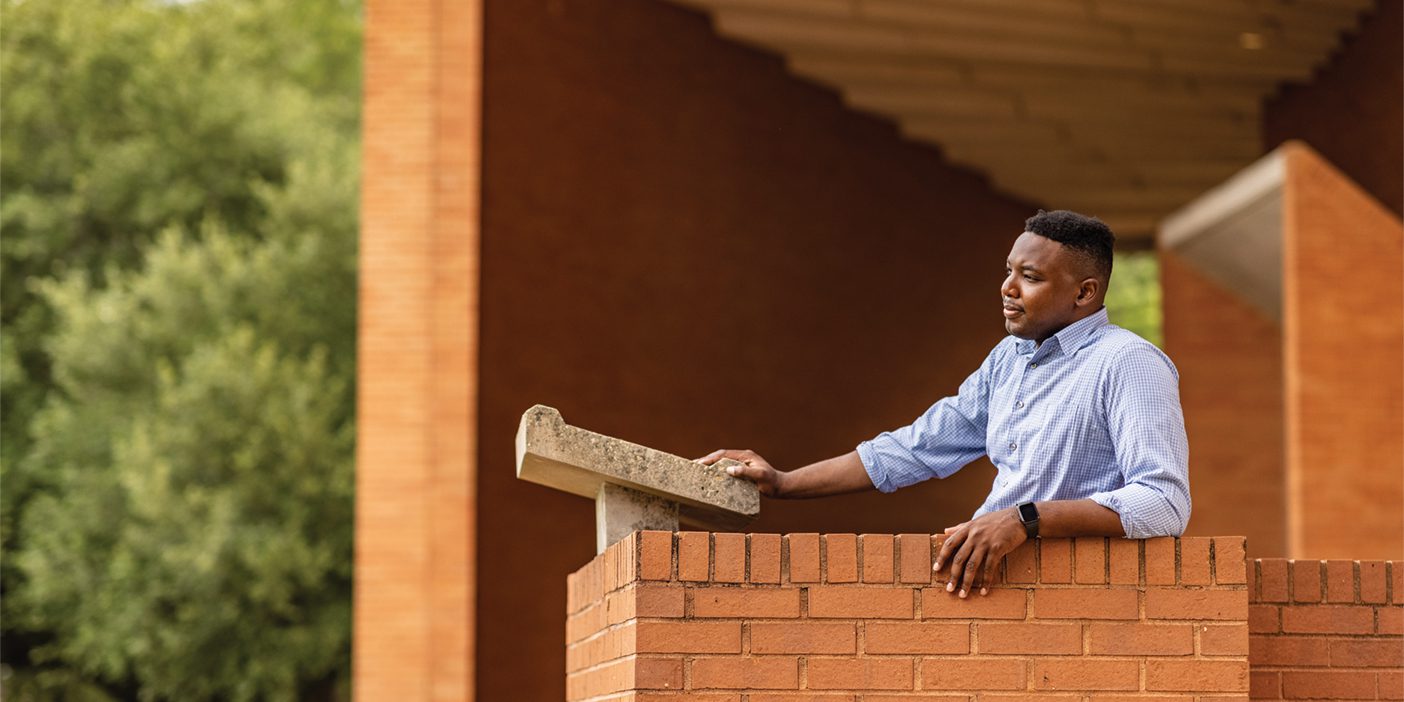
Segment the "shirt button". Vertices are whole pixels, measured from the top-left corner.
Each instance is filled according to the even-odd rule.
[[[1017,401],[1016,404],[1016,408],[1021,409],[1024,407],[1024,403],[1021,401]]]
[[[1032,362],[1029,367],[1033,369],[1035,369],[1039,366],[1037,362]]]
[[[1009,448],[1011,451],[1016,450],[1017,446],[1018,445],[1014,442],[1010,442],[1009,444]]]

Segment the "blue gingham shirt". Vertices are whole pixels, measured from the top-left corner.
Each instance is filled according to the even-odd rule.
[[[1129,539],[1182,534],[1191,512],[1187,462],[1188,448],[1178,390],[1178,372],[1166,354],[1133,333],[1110,324],[1105,309],[1072,324],[1040,344],[1008,336],[993,349],[977,371],[964,380],[956,396],[941,399],[912,424],[861,443],[857,449],[869,477],[879,490],[888,492],[935,477],[944,478],[986,454],[998,470],[990,494],[975,516],[1032,501],[1091,499],[1117,513]]]

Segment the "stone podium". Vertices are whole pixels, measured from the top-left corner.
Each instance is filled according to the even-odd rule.
[[[759,513],[759,492],[752,482],[726,474],[725,467],[739,464],[726,458],[710,466],[650,448],[567,425],[556,409],[539,404],[524,412],[516,438],[517,478],[596,500],[597,553],[636,530],[677,531],[682,524],[713,531],[737,530],[752,521]]]

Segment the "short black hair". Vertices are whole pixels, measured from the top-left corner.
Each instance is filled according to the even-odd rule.
[[[1083,256],[1096,276],[1102,279],[1104,285],[1109,283],[1113,262],[1113,248],[1115,237],[1111,229],[1100,219],[1065,210],[1045,211],[1040,209],[1036,214],[1025,221],[1025,231],[1039,235],[1059,243]]]

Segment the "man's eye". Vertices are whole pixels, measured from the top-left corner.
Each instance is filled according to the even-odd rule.
[[[1027,281],[1032,282],[1036,282],[1036,278],[1032,276],[1028,275],[1025,275],[1024,278]]]

